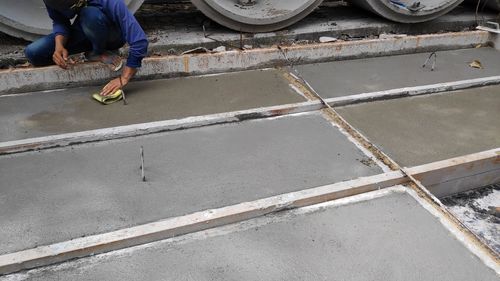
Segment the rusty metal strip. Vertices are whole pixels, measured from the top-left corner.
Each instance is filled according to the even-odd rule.
[[[290,46],[283,47],[290,59],[304,63],[310,63],[364,57],[370,57],[395,54],[404,54],[434,50],[444,50],[473,47],[479,44],[487,44],[490,40],[489,33],[485,31],[467,31],[461,32],[408,36],[402,38],[376,39]],[[207,74],[271,67],[286,63],[277,48],[263,48],[241,51],[230,51],[213,54],[195,54],[180,56],[151,57],[144,60],[142,69],[137,73],[137,79],[148,79]],[[0,95],[15,93],[81,86],[98,85],[107,81],[115,75],[105,67],[94,63],[87,63],[78,65],[69,70],[64,70],[53,67],[19,69],[11,71],[0,71]]]

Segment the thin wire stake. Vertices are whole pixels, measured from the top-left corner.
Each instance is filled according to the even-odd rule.
[[[123,103],[124,105],[128,105],[128,102],[127,102],[125,93],[122,89]]]
[[[145,170],[144,165],[144,150],[142,145],[140,148],[140,149],[141,167],[140,165],[141,173],[141,177],[143,182],[146,182]]]
[[[322,96],[318,94],[316,90],[304,79],[300,73],[296,68],[293,61],[289,59],[285,51],[282,47],[278,45],[277,47],[285,59],[289,64],[291,71],[300,81],[306,85],[314,96],[316,96],[323,105],[329,109],[334,111],[334,110],[326,101]]]
[[[243,46],[238,47],[238,46],[235,45],[228,41],[229,42],[224,42],[215,38],[212,37],[208,34],[207,33],[205,25],[202,25],[202,26],[204,37],[220,44],[223,46],[236,49],[244,50]],[[242,40],[243,40],[242,36],[243,36],[241,32],[240,33],[240,45],[242,44]]]
[[[125,92],[123,90],[123,86],[122,79],[121,75],[119,76],[120,86],[121,86],[120,89],[122,92],[123,104],[126,105],[129,103],[126,100]]]
[[[437,59],[437,55],[436,52],[432,52],[429,56],[425,61],[423,65],[421,66],[424,68],[426,67],[428,62],[430,61],[432,57],[434,58],[431,66],[431,71],[434,71]]]
[[[240,49],[242,50],[244,49],[243,40],[243,34],[241,28],[240,31]]]

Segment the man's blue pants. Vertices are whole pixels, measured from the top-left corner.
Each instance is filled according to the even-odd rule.
[[[88,6],[81,9],[76,19],[69,29],[69,33],[65,47],[70,55],[79,53],[91,51],[95,54],[101,54],[107,50],[116,50],[124,45],[124,40],[122,39],[121,30],[97,7]],[[29,62],[35,66],[44,66],[54,64],[52,57],[55,50],[55,34],[51,34],[41,38],[27,46],[25,50],[25,54]]]

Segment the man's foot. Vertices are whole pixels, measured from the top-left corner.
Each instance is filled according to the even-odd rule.
[[[111,70],[115,71],[119,71],[122,67],[123,65],[123,61],[121,57],[117,54],[114,53],[110,51],[105,51],[104,53],[99,55],[92,53],[85,53],[85,57],[86,57],[88,61],[96,61],[101,62],[108,66]]]

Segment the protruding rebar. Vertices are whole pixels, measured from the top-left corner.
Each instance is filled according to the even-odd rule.
[[[140,153],[141,163],[140,167],[141,171],[141,178],[143,182],[146,182],[145,170],[144,163],[144,150],[142,145],[140,148]]]

